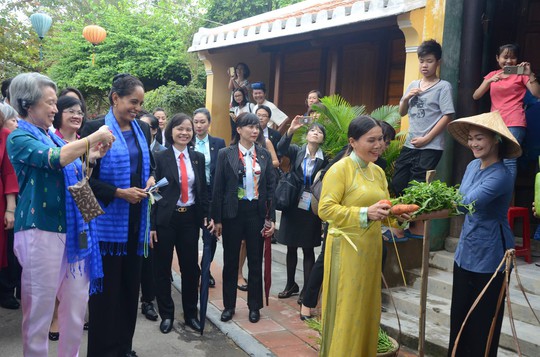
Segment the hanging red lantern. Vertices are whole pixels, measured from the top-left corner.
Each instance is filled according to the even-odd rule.
[[[95,62],[95,46],[99,44],[104,41],[107,35],[106,30],[99,26],[95,25],[89,25],[84,28],[82,33],[84,38],[91,43],[92,43],[93,47],[92,66]]]

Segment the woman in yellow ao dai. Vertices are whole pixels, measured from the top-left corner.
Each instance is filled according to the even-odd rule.
[[[383,134],[379,123],[371,117],[361,116],[351,121],[348,131],[349,143],[353,150],[350,156],[344,158],[332,166],[324,178],[319,209],[319,215],[322,220],[330,222],[325,255],[322,306],[322,333],[321,356],[347,356],[370,357],[376,356],[381,307],[381,264],[382,254],[381,221],[388,217],[390,205],[378,201],[389,198],[384,170],[374,164],[380,154],[383,143]]]

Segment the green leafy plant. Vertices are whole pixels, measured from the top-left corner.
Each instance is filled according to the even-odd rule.
[[[344,148],[348,143],[347,133],[350,122],[355,118],[362,115],[367,115],[365,106],[353,106],[337,93],[320,99],[322,106],[314,106],[313,110],[320,115],[315,121],[323,125],[326,131],[326,138],[321,148],[328,157],[332,158]],[[387,122],[395,128],[399,128],[401,117],[397,106],[385,105],[374,110],[369,115],[375,119]],[[293,141],[300,144],[305,142],[306,127],[303,127],[296,132]],[[392,159],[395,155],[389,156]]]
[[[144,108],[150,112],[156,108],[159,107],[163,108],[170,116],[177,113],[185,113],[191,115],[195,109],[205,106],[205,90],[191,85],[184,86],[171,81],[166,86],[162,86],[154,90],[145,93],[145,99]]]
[[[453,186],[449,186],[445,183],[438,180],[432,181],[431,183],[419,182],[415,180],[409,183],[409,187],[405,188],[402,196],[392,200],[392,205],[397,204],[415,204],[421,207],[415,213],[416,215],[449,209],[452,216],[464,214],[463,209],[472,214],[474,211],[474,202],[467,204],[463,204],[463,195],[458,191],[459,185]]]
[[[397,346],[396,347],[390,338],[387,333],[379,327],[378,338],[377,353],[386,353],[395,350]],[[318,334],[316,341],[319,346],[321,345],[322,325],[321,320],[313,318],[305,320],[306,325],[311,329],[317,332]]]

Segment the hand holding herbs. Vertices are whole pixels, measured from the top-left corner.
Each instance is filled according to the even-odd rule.
[[[418,209],[414,213],[415,216],[428,213],[445,210],[449,210],[449,216],[454,216],[461,215],[465,211],[472,214],[474,211],[474,203],[466,204],[463,203],[463,197],[458,189],[459,185],[449,186],[445,183],[437,180],[429,183],[414,181],[410,182],[410,186],[405,189],[403,195],[392,200],[392,203],[395,208],[398,204],[417,205]]]

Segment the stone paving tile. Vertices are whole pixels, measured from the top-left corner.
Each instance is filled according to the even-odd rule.
[[[238,321],[236,324],[248,332],[253,335],[261,333],[271,332],[278,331],[282,331],[286,329],[279,324],[272,320],[266,317],[261,317],[260,321],[256,323],[252,323],[248,321]]]
[[[317,332],[307,327],[307,325],[304,325],[304,329],[291,330],[292,333],[303,341],[308,344],[314,348],[318,349],[318,344],[317,339],[318,341],[319,336]]]
[[[289,331],[283,330],[285,331],[277,331],[265,333],[254,334],[254,337],[270,349],[288,346],[305,345],[304,341],[299,338],[295,335]]]
[[[277,356],[280,357],[292,357],[290,356],[299,357],[314,357],[318,356],[318,352],[312,348],[308,345],[299,346],[288,346],[275,348],[270,350]]]

